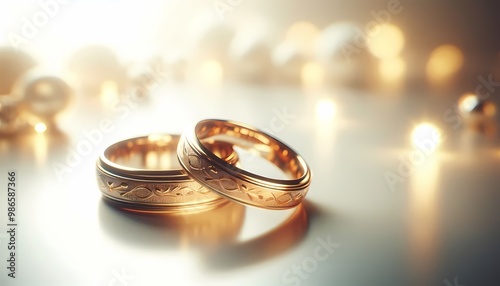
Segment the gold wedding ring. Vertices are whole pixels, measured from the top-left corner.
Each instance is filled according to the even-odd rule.
[[[301,156],[285,144],[273,137],[248,125],[224,120],[202,120],[192,128],[184,132],[178,144],[177,155],[182,166],[192,178],[216,193],[234,201],[244,204],[269,209],[287,209],[298,205],[302,201],[308,190],[311,180],[311,173],[308,166]],[[290,179],[274,179],[255,174],[235,166],[220,158],[210,150],[210,143],[225,142],[241,148],[257,152],[284,172]]]
[[[181,168],[175,154],[179,139],[178,135],[161,134],[133,138],[121,141],[111,145],[101,154],[97,162],[96,173],[99,186],[104,197],[126,208],[142,210],[149,212],[172,212],[188,210],[206,209],[226,201],[221,197],[189,177],[187,173]],[[207,147],[214,156],[220,156],[221,160],[231,165],[237,163],[238,157],[231,145],[218,142],[207,142]]]

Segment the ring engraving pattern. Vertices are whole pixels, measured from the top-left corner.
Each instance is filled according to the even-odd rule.
[[[246,201],[250,200],[254,204],[260,206],[264,206],[272,208],[279,208],[292,207],[298,204],[303,198],[303,192],[299,191],[283,191],[275,190],[271,191],[249,182],[244,181],[234,177],[223,170],[220,170],[204,157],[197,155],[192,148],[186,141],[181,139],[183,156],[180,157],[182,164],[188,168],[189,173],[199,180],[204,182],[207,185],[217,190],[221,190],[223,194],[241,201]]]
[[[108,196],[135,202],[162,204],[170,204],[183,202],[188,200],[191,202],[202,201],[206,201],[209,199],[213,199],[213,193],[202,186],[194,182],[188,184],[184,183],[182,185],[171,183],[160,183],[156,184],[148,182],[147,184],[139,181],[125,181],[121,179],[103,175],[98,173],[100,190]]]
[[[152,134],[152,135],[136,137],[119,141],[107,147],[99,157],[96,163],[96,181],[99,189],[106,198],[119,203],[128,209],[144,211],[165,212],[187,211],[212,207],[226,201],[223,197],[210,190],[188,176],[175,161],[165,160],[161,166],[156,166],[158,160],[162,160],[164,154],[168,156],[176,153],[180,136],[167,134]],[[237,162],[238,159],[230,144],[215,144],[210,146],[231,162]],[[152,160],[148,163],[149,154]]]

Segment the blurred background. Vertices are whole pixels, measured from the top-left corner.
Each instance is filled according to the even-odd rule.
[[[368,0],[344,1],[264,0],[219,0],[117,1],[26,0],[0,2],[0,171],[15,169],[19,172],[21,208],[19,212],[20,279],[6,281],[8,285],[117,285],[162,285],[166,283],[197,285],[282,285],[498,285],[500,278],[494,266],[500,257],[497,204],[499,179],[496,173],[500,164],[497,111],[500,82],[500,39],[498,35],[500,3],[494,1]],[[272,212],[230,205],[209,213],[164,218],[125,213],[103,203],[94,178],[94,161],[107,145],[125,138],[159,132],[180,133],[191,124],[207,117],[240,120],[253,125],[287,142],[310,163],[315,178],[305,203],[294,211]],[[326,240],[340,246],[320,261],[313,251]],[[267,176],[277,171],[250,160],[245,167]],[[116,274],[123,269],[135,277],[126,284]],[[4,237],[0,236],[2,258],[7,256]]]
[[[76,1],[24,1],[2,4],[1,42],[5,48],[16,48],[29,54],[38,66],[70,76],[66,71],[82,72],[86,69],[97,68],[97,62],[109,69],[116,68],[115,75],[122,73],[127,80],[147,63],[161,64],[178,79],[187,80],[201,76],[204,80],[249,82],[263,84],[280,84],[293,82],[297,84],[329,83],[338,86],[359,85],[366,88],[403,82],[405,87],[427,89],[431,86],[448,84],[458,92],[475,89],[478,75],[497,71],[499,41],[495,35],[497,3],[454,1],[452,7],[449,1],[322,1],[272,1],[222,1],[147,1],[140,5],[133,1],[88,1],[84,3]]]

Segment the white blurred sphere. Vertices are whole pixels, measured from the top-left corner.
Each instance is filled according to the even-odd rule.
[[[163,60],[165,69],[165,71],[168,75],[170,77],[169,80],[177,82],[181,82],[185,80],[186,76],[188,60],[185,54],[180,52],[173,52],[163,56]]]
[[[218,18],[213,12],[209,14],[200,14],[187,30],[188,35],[187,44],[190,58],[194,58],[197,60],[201,60],[212,59],[220,61],[226,58],[230,43],[234,36],[234,29],[229,25]]]
[[[29,55],[21,50],[17,50],[13,48],[9,47],[0,47],[0,94],[9,94],[14,84],[18,78],[20,76],[27,71],[35,66],[36,64],[35,60]]]
[[[72,85],[77,90],[89,95],[99,95],[104,82],[114,82],[120,91],[124,89],[126,82],[126,74],[125,70],[119,61],[115,53],[110,49],[104,46],[96,45],[91,45],[82,48],[75,53],[71,58],[69,64],[69,68],[72,75]]]
[[[287,30],[285,34],[284,41],[293,45],[298,49],[301,54],[310,59],[313,55],[316,47],[319,34],[319,30],[313,23],[306,21],[300,21],[292,24]]]
[[[246,82],[254,82],[261,83],[269,81],[271,67],[270,50],[268,42],[263,34],[254,34],[241,31],[236,35],[231,43],[229,50],[230,70],[230,75],[234,78]]]
[[[301,74],[302,68],[306,62],[306,59],[301,52],[297,46],[290,43],[285,43],[280,44],[276,46],[272,53],[271,57],[273,65],[275,69],[275,77],[278,82],[290,83],[295,84],[299,84],[301,80]]]
[[[188,58],[186,74],[189,78],[198,81],[207,81],[205,71],[200,71],[202,66],[207,66],[207,63],[216,63],[220,68],[220,75],[214,76],[218,79],[208,79],[208,81],[222,81],[223,77],[227,70],[228,64],[228,58],[229,46],[234,36],[234,31],[232,27],[219,19],[215,13],[203,14],[196,18],[195,22],[191,26],[187,28],[187,60]]]
[[[342,22],[328,25],[321,33],[318,42],[316,53],[317,58],[326,68],[326,80],[332,84],[364,86],[370,83],[370,78],[374,77],[375,67],[375,62],[368,50],[366,43],[366,37],[362,30],[355,24],[348,22]]]
[[[58,113],[65,109],[69,102],[72,93],[71,89],[65,81],[58,76],[49,74],[41,70],[36,69],[32,69],[20,77],[14,86],[12,91],[12,95],[19,98],[23,98],[23,109],[29,116],[33,116],[47,122],[52,122]]]

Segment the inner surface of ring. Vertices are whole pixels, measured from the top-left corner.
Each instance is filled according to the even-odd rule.
[[[181,166],[177,158],[176,151],[180,137],[179,135],[157,134],[135,138],[119,142],[112,145],[105,150],[104,155],[108,160],[118,165],[139,170],[180,170]],[[235,164],[238,160],[238,157],[230,144],[217,141],[206,143],[208,149],[220,158],[231,164]]]
[[[282,170],[285,174],[293,179],[301,178],[305,173],[305,166],[300,161],[299,157],[292,149],[275,139],[262,133],[246,127],[226,122],[211,120],[207,120],[197,124],[195,130],[197,136],[201,143],[208,149],[209,143],[218,141],[221,142],[226,142],[247,150],[258,153],[258,155],[269,161]]]
[[[119,142],[111,146],[105,151],[104,156],[113,163],[130,168],[149,170],[173,170],[180,169],[181,167],[176,157],[175,150],[180,136],[166,135],[152,135],[141,137]]]

